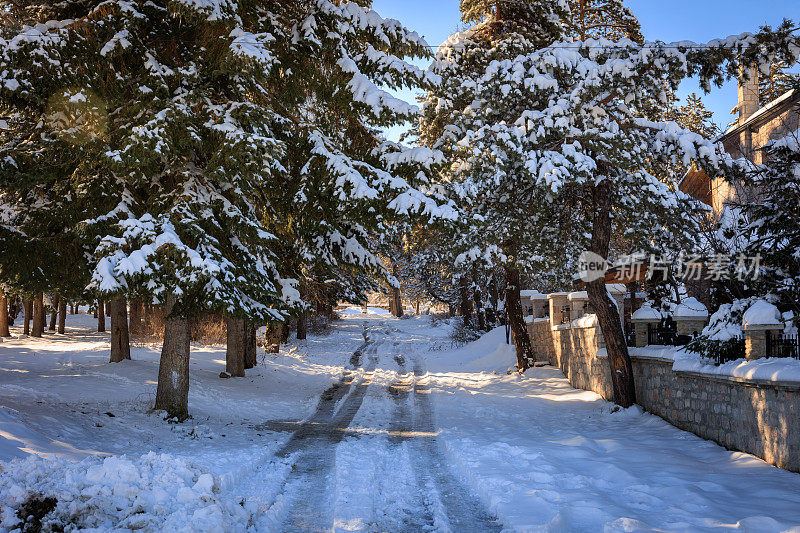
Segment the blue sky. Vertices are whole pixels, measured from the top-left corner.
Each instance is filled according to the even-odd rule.
[[[707,41],[712,39],[756,30],[765,23],[776,26],[785,18],[789,18],[800,24],[800,1],[796,0],[627,0],[627,4],[639,18],[646,38],[650,40],[676,41],[680,40]],[[447,36],[460,28],[459,0],[375,0],[373,6],[382,16],[395,18],[425,37],[429,44],[436,46],[445,40]],[[720,88],[713,88],[710,94],[704,95],[696,82],[689,80],[682,85],[679,96],[683,97],[693,91],[701,95],[706,107],[713,111],[715,122],[723,128],[731,121],[730,111],[736,104],[737,93],[735,81]],[[400,96],[410,101],[415,97],[412,92],[402,92]]]

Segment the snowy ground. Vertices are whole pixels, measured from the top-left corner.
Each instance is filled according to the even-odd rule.
[[[327,335],[313,337],[274,356],[261,355],[262,363],[242,379],[220,379],[225,349],[193,347],[190,404],[193,419],[183,424],[168,424],[149,410],[155,390],[158,349],[134,348],[132,361],[108,365],[108,336],[91,332],[95,322],[87,315],[70,316],[68,335],[45,334],[45,339],[6,339],[0,346],[0,462],[0,509],[0,530],[19,523],[15,510],[33,491],[59,500],[47,521],[98,528],[229,531],[358,531],[501,531],[634,531],[689,530],[800,531],[800,475],[779,470],[750,455],[730,452],[634,409],[616,412],[594,393],[573,390],[554,368],[536,368],[521,377],[504,373],[513,358],[500,329],[459,350],[450,346],[448,325],[433,326],[427,316],[398,321],[377,310],[365,316],[353,309]]]

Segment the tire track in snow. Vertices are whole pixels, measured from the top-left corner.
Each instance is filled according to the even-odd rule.
[[[381,525],[380,531],[390,531],[413,532],[430,530],[434,529],[434,517],[423,493],[416,489],[418,484],[414,464],[414,455],[410,442],[414,426],[410,403],[416,378],[408,371],[406,360],[403,355],[398,354],[393,357],[399,368],[397,380],[386,387],[386,391],[393,401],[394,409],[389,427],[389,435],[388,439],[390,450],[398,465],[402,465],[403,470],[410,470],[407,477],[411,478],[402,488],[407,490],[395,503],[394,508],[396,513],[386,518]],[[387,477],[392,474],[387,471]]]
[[[291,460],[291,470],[280,492],[264,517],[268,524],[281,531],[331,531],[333,527],[333,483],[336,445],[347,435],[347,430],[362,404],[371,380],[371,375],[377,365],[377,350],[383,341],[372,341],[365,330],[365,342],[354,354],[350,362],[354,368],[345,372],[342,380],[324,392],[314,413],[307,421],[295,426],[294,433],[287,443],[274,454],[277,458]],[[367,356],[362,380],[355,382],[359,375],[356,370]],[[263,426],[275,430],[281,425],[273,423]],[[281,430],[287,430],[285,423]]]
[[[397,424],[397,431],[393,432],[392,439],[397,443],[405,442],[411,456],[414,473],[427,508],[425,520],[430,528],[440,531],[474,532],[495,531],[499,532],[503,529],[502,525],[494,514],[487,510],[480,500],[455,476],[447,465],[448,460],[436,435],[430,391],[426,376],[426,372],[418,360],[413,363],[413,413],[408,413],[407,402],[401,402],[403,395],[407,397],[410,393],[399,388],[395,393],[399,407],[394,419]]]

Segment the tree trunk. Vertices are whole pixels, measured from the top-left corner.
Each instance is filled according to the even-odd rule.
[[[106,315],[104,307],[104,303],[102,300],[98,300],[97,313],[98,324],[97,331],[100,332],[105,332],[105,317]]]
[[[303,312],[297,317],[297,340],[305,340],[307,337],[307,313]]]
[[[618,309],[614,301],[609,297],[605,284],[605,279],[603,278],[587,283],[587,289],[589,300],[597,315],[598,321],[607,349],[611,372],[614,402],[623,407],[629,407],[635,403],[636,397],[632,367]],[[591,251],[606,259],[609,250],[611,234],[611,185],[607,178],[594,187],[592,192],[595,211],[592,229]]]
[[[67,310],[68,305],[66,299],[61,298],[59,302],[58,309],[58,334],[65,334],[65,325]]]
[[[32,305],[30,300],[26,300],[23,302],[24,318],[24,322],[23,327],[25,336],[30,334],[30,325],[32,317]]]
[[[266,353],[278,353],[280,345],[282,332],[281,328],[283,324],[279,323],[270,323],[267,325],[266,344]]]
[[[8,300],[2,288],[0,288],[0,337],[10,337],[9,325]]]
[[[180,420],[186,419],[188,414],[189,366],[190,342],[190,323],[187,318],[173,315],[174,306],[176,301],[174,296],[168,296],[165,311],[164,340],[160,360],[157,390],[154,409],[167,411],[169,417],[176,417]]]
[[[125,298],[117,297],[110,301],[108,306],[111,312],[111,344],[110,363],[119,362],[125,359],[130,360],[130,343],[127,316],[127,303]]]
[[[255,322],[247,321],[246,324],[245,349],[244,368],[249,369],[254,368],[257,364],[257,326]]]
[[[470,324],[471,319],[471,303],[469,295],[469,283],[465,275],[462,275],[459,280],[459,312],[463,318],[465,326]]]
[[[50,320],[48,329],[51,331],[55,331],[58,317],[58,313],[60,298],[58,294],[54,294],[52,300],[52,305],[53,309],[50,316]]]
[[[141,334],[142,330],[142,301],[132,300],[130,302],[130,310],[129,327],[130,335],[135,337]]]
[[[477,272],[473,271],[473,302],[476,315],[478,322],[478,326],[481,331],[487,331],[484,309],[483,308],[483,297],[479,286]]]
[[[533,363],[533,352],[522,310],[520,295],[520,276],[519,272],[516,268],[506,265],[505,267],[506,285],[506,311],[511,332],[516,350],[518,371],[522,373],[530,367]]]
[[[43,293],[39,292],[35,296],[33,307],[33,322],[31,330],[31,336],[36,337],[42,337],[45,325],[45,314],[43,300]]]
[[[246,320],[239,318],[226,316],[227,339],[226,348],[226,372],[233,377],[245,377],[245,356],[246,334]]]
[[[71,314],[77,314],[77,304],[74,303],[74,301],[71,305]]]

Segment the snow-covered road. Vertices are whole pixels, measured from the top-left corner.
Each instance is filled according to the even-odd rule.
[[[593,393],[572,389],[555,368],[536,368],[521,376],[505,374],[514,357],[500,329],[465,347],[452,348],[449,324],[418,316],[400,321],[376,310],[365,316],[352,308],[331,331],[268,357],[244,379],[218,379],[224,364],[224,348],[193,348],[190,405],[194,419],[182,424],[167,424],[148,410],[157,371],[158,349],[137,347],[130,362],[107,365],[107,337],[87,332],[88,318],[74,317],[71,334],[40,339],[12,339],[0,344],[0,460],[12,460],[0,465],[0,525],[8,529],[19,521],[14,510],[33,491],[59,499],[51,520],[104,530],[117,527],[170,530],[246,531],[500,531],[669,531],[736,529],[751,531],[800,531],[800,475],[779,470],[750,455],[730,452],[635,409],[619,411]]]

